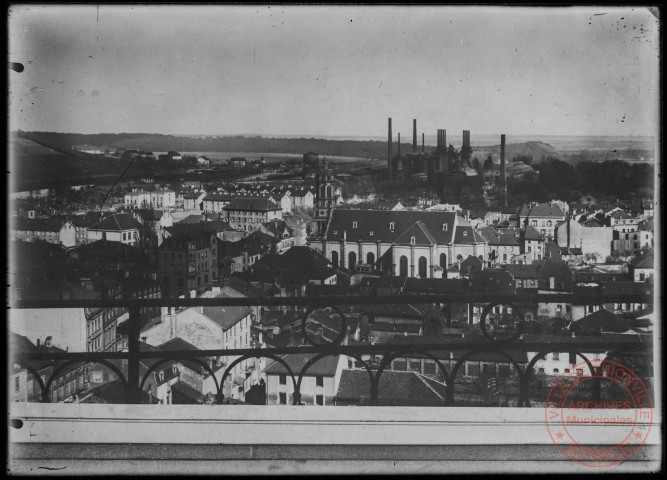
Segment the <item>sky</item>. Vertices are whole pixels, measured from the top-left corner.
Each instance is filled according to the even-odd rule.
[[[82,133],[142,132],[168,134],[222,135],[386,136],[387,118],[392,116],[394,131],[411,137],[412,119],[417,119],[419,130],[434,136],[438,128],[484,134],[537,135],[658,135],[659,75],[659,38],[657,18],[647,8],[599,7],[532,8],[528,7],[338,6],[291,6],[23,5],[11,7],[9,18],[9,61],[24,64],[23,72],[9,71],[10,130]]]

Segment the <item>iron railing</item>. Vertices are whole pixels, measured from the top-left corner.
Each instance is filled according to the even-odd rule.
[[[543,336],[536,342],[522,336],[525,325],[520,313],[522,309],[534,307],[541,303],[563,303],[573,305],[601,305],[611,303],[635,303],[652,304],[652,295],[638,294],[621,295],[556,293],[552,294],[444,294],[373,296],[266,297],[167,299],[30,300],[17,301],[9,308],[26,309],[87,308],[92,309],[122,307],[129,311],[128,350],[123,352],[105,352],[13,353],[12,360],[32,373],[40,388],[43,402],[50,402],[49,391],[55,378],[69,367],[83,362],[100,364],[110,368],[125,385],[127,403],[141,403],[142,388],[150,374],[163,364],[172,361],[196,363],[215,380],[217,404],[224,403],[223,385],[235,366],[243,361],[263,357],[282,364],[291,378],[294,405],[301,404],[301,387],[304,376],[317,361],[329,356],[345,355],[356,360],[368,374],[370,405],[378,405],[379,384],[382,375],[396,358],[415,356],[430,358],[436,363],[446,386],[446,396],[442,405],[455,406],[456,379],[464,362],[480,353],[493,352],[506,358],[518,376],[518,407],[531,406],[529,387],[536,363],[547,354],[554,352],[574,354],[587,364],[591,376],[601,373],[602,365],[595,366],[585,355],[591,351],[621,356],[644,355],[651,364],[652,345],[632,335],[622,340],[610,340],[602,336]],[[306,308],[300,324],[305,345],[284,347],[170,351],[140,351],[140,310],[144,307],[199,307],[241,306],[290,307]],[[431,337],[423,343],[344,344],[347,332],[347,320],[340,306],[361,306],[373,304],[386,305],[409,304],[438,304],[448,323],[451,318],[451,306],[455,304],[472,304],[483,307],[479,327],[483,335],[472,339],[460,338],[437,341]],[[309,334],[306,327],[308,315],[314,310],[328,308],[340,315],[340,329],[335,339],[325,343],[317,343]],[[499,305],[511,306],[519,319],[512,322],[505,337],[492,330],[488,316],[493,307]],[[219,382],[206,359],[220,356],[237,358],[228,365]],[[297,373],[280,356],[295,353],[314,354]],[[31,363],[45,360],[60,361],[45,383]],[[438,352],[458,352],[458,359],[451,368],[446,368]],[[519,362],[508,354],[509,350],[538,353],[527,362]],[[158,360],[141,376],[140,361],[151,359]],[[591,382],[593,399],[600,399],[600,381]],[[127,360],[127,374],[110,361]],[[381,358],[379,362],[368,361],[369,354],[372,358]]]

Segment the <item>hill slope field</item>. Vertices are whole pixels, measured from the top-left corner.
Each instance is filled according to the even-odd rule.
[[[508,162],[517,157],[522,156],[532,157],[534,164],[538,164],[548,157],[556,158],[563,161],[561,154],[549,144],[538,141],[531,141],[525,143],[507,144],[505,150],[505,157]],[[477,157],[480,162],[485,161],[490,153],[495,163],[499,163],[500,159],[500,145],[495,146],[473,147],[473,157]]]

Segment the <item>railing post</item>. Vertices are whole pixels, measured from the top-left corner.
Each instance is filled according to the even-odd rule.
[[[129,309],[129,317],[128,321],[129,325],[128,342],[128,374],[127,397],[128,403],[141,403],[139,387],[140,381],[140,360],[139,356],[140,348],[140,308],[132,305]]]

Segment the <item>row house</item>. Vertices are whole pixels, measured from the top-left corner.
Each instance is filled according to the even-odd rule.
[[[124,206],[131,208],[148,208],[152,203],[151,196],[151,192],[138,189],[134,189],[133,191],[125,194],[124,199]]]
[[[517,225],[519,228],[525,226],[531,226],[537,229],[541,235],[550,241],[554,238],[556,225],[565,220],[566,216],[560,206],[555,202],[551,203],[533,203],[529,205],[523,205],[517,213]]]
[[[199,191],[194,191],[183,195],[183,209],[186,211],[203,211],[203,201],[207,194],[205,190],[201,190]]]
[[[224,213],[224,208],[237,196],[217,192],[208,194],[203,198],[202,204],[202,208],[204,212],[216,213]]]
[[[469,256],[488,258],[488,242],[469,225],[462,225],[455,213],[447,212],[365,210],[334,209],[322,239],[312,241],[312,246],[319,249],[335,268],[345,268],[354,271],[364,264],[391,276],[397,275],[409,277],[436,278],[449,267]]]
[[[155,191],[150,192],[150,200],[151,206],[155,209],[165,209],[172,208],[176,206],[176,192],[168,188],[161,188]]]
[[[63,223],[63,219],[59,218],[51,218],[45,219],[17,217],[11,223],[11,238],[14,240],[31,242],[40,241],[57,244],[61,243],[60,238],[60,233]]]
[[[238,197],[224,207],[227,217],[227,221],[232,227],[246,232],[259,229],[260,224],[275,220],[282,220],[283,216],[283,212],[280,206],[272,198],[246,197]]]

